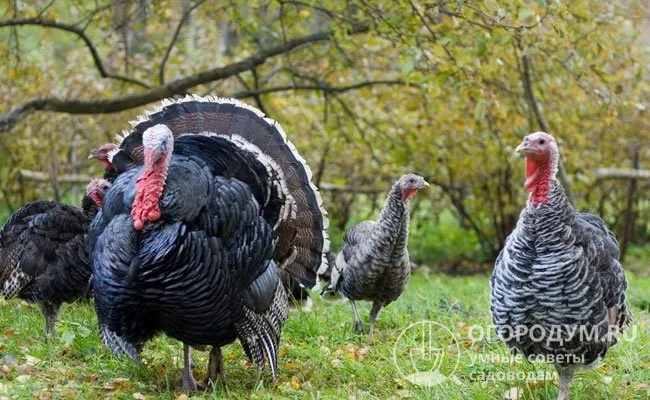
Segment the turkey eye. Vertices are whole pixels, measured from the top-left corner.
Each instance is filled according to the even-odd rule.
[[[544,144],[545,142],[545,140],[544,139],[540,139],[539,142],[540,144]]]

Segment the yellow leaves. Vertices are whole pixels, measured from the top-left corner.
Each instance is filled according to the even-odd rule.
[[[335,351],[334,355],[338,357],[342,357],[343,359],[350,360],[361,361],[365,359],[367,354],[371,347],[365,346],[356,346],[352,344],[348,344],[343,348]]]
[[[187,395],[185,394],[181,394],[176,397],[176,400],[187,400],[189,399]]]

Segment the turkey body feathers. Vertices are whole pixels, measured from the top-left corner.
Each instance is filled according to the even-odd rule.
[[[165,100],[159,108],[140,117],[134,124],[133,131],[125,133],[121,139],[120,151],[115,155],[113,162],[120,173],[143,162],[142,134],[150,127],[160,124],[167,126],[176,138],[176,142],[191,136],[203,136],[218,137],[245,151],[236,153],[247,154],[256,160],[257,165],[265,169],[266,174],[256,173],[256,179],[263,178],[264,183],[248,181],[246,176],[237,176],[241,180],[249,184],[267,219],[272,220],[276,240],[274,258],[281,268],[305,286],[312,287],[316,283],[317,269],[327,267],[325,253],[330,246],[326,231],[328,223],[319,193],[311,182],[311,171],[295,148],[287,139],[279,124],[263,115],[260,111],[235,100],[210,97],[189,96],[179,101]],[[174,152],[178,154],[190,155],[200,149],[193,145],[187,144],[175,147]],[[263,188],[267,193],[255,192]],[[207,153],[213,149],[202,149]]]
[[[403,291],[409,276],[410,270],[409,258],[407,249],[409,214],[408,205],[399,200],[399,191],[392,190],[382,211],[378,222],[370,221],[364,221],[346,232],[343,246],[335,262],[337,277],[332,276],[332,283],[342,295],[352,300],[371,300],[378,301],[385,305],[397,299]]]
[[[274,260],[272,228],[262,214],[258,203],[248,185],[235,178],[215,175],[216,167],[210,158],[174,154],[171,159],[161,203],[162,217],[158,222],[146,224],[141,233],[134,230],[130,212],[135,194],[135,177],[141,172],[141,168],[132,169],[119,176],[105,197],[103,210],[94,221],[88,238],[93,260],[93,280],[97,312],[109,346],[118,354],[125,353],[132,358],[132,351],[125,351],[124,341],[128,349],[139,349],[145,341],[161,331],[187,344],[221,346],[232,342],[238,335],[250,355],[256,355],[260,345],[254,339],[243,337],[245,328],[251,328],[256,317],[274,319],[284,323],[286,316],[272,314],[278,281]],[[279,329],[265,335],[274,339],[264,345],[277,349]],[[266,332],[272,327],[255,325],[258,332]],[[205,145],[214,144],[214,138],[200,138]],[[264,317],[269,311],[273,316]]]
[[[84,236],[89,227],[90,219],[79,209],[56,202],[38,201],[29,204],[13,214],[0,232],[0,282],[3,286],[3,294],[7,298],[17,295],[21,298],[30,301],[60,304],[78,299],[87,293],[90,270],[84,244]],[[11,281],[20,276],[20,284]]]
[[[629,319],[625,299],[626,280],[619,262],[617,241],[599,218],[590,214],[576,213],[568,201],[561,186],[554,179],[551,184],[548,205],[533,206],[529,203],[522,212],[516,228],[507,239],[504,248],[497,259],[491,281],[492,292],[491,303],[494,324],[509,346],[526,356],[539,355],[565,355],[566,362],[556,362],[556,364],[591,364],[599,359],[615,341],[608,333],[613,329],[622,329]],[[538,324],[545,335],[539,340],[532,340],[531,335],[516,337],[505,332],[523,327],[529,329]],[[571,329],[578,327],[593,335],[591,340]]]

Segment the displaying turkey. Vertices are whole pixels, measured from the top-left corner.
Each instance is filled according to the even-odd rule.
[[[279,271],[284,271],[306,287],[314,286],[318,269],[326,267],[325,253],[328,249],[327,222],[318,192],[310,182],[311,172],[276,122],[264,117],[258,110],[229,99],[189,97],[178,102],[166,101],[159,109],[140,118],[130,134],[124,135],[120,149],[112,161],[120,173],[106,197],[104,208],[93,224],[88,240],[93,266],[93,285],[102,338],[116,355],[125,354],[136,361],[144,343],[158,333],[163,332],[185,343],[183,389],[196,391],[197,385],[191,373],[190,346],[213,345],[207,374],[210,380],[223,373],[220,347],[239,339],[249,357],[262,369],[266,359],[275,378],[281,328],[287,318],[288,300],[280,281]]]
[[[370,329],[368,341],[372,342],[375,321],[380,310],[398,298],[404,290],[410,273],[410,263],[407,249],[409,218],[409,201],[419,189],[429,184],[421,177],[413,174],[408,174],[401,177],[392,187],[385,202],[378,221],[364,221],[345,232],[343,247],[337,256],[331,272],[331,283],[323,292],[336,292],[349,299],[355,318],[355,332],[363,332],[363,325],[355,304],[356,299],[373,301],[370,316]]]
[[[89,288],[90,268],[84,244],[84,237],[89,228],[90,221],[102,205],[102,199],[110,184],[106,180],[95,179],[88,184],[82,204],[82,209],[52,201],[36,201],[26,205],[11,216],[0,232],[0,283],[4,297],[8,299],[17,296],[25,301],[38,303],[45,318],[47,335],[54,336],[56,319],[61,303],[71,302],[87,296]]]
[[[599,217],[589,214],[576,212],[568,200],[561,185],[556,179],[559,157],[558,147],[554,138],[547,133],[539,132],[526,136],[516,150],[526,157],[526,175],[525,188],[531,193],[515,229],[506,240],[505,246],[497,258],[491,280],[491,311],[497,332],[511,349],[530,360],[539,356],[555,365],[560,379],[558,399],[567,399],[574,372],[581,367],[592,367],[616,341],[616,335],[631,319],[625,301],[626,279],[619,260],[618,242]]]

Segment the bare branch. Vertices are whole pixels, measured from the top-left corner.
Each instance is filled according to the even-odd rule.
[[[49,172],[45,172],[21,169],[19,172],[20,176],[24,179],[39,182],[52,182],[53,178],[52,174]],[[62,183],[85,184],[89,183],[94,177],[76,174],[65,174],[63,175],[59,175],[54,177],[56,182]]]
[[[68,32],[73,33],[83,40],[86,46],[90,52],[96,67],[100,74],[104,78],[109,78],[126,82],[138,85],[147,89],[151,87],[148,83],[138,80],[138,79],[118,74],[110,73],[106,70],[95,46],[83,30],[76,26],[56,21],[39,18],[24,18],[20,19],[0,20],[0,27],[19,26],[24,26],[28,25],[52,28]]]
[[[164,76],[165,66],[179,36],[182,28],[189,18],[189,17],[193,11],[205,2],[205,0],[199,0],[187,9],[183,14],[177,26],[173,36],[167,48],[159,68],[159,82],[161,85],[164,84]]]
[[[383,193],[386,189],[369,188],[365,188],[353,186],[352,187],[348,186],[343,186],[330,183],[323,182],[318,185],[319,190],[343,193],[353,193],[374,194],[378,194]]]
[[[325,83],[313,84],[302,84],[278,86],[253,90],[246,90],[233,94],[232,97],[239,98],[248,98],[270,93],[288,91],[320,91],[328,93],[341,93],[349,91],[377,85],[400,85],[412,87],[419,87],[418,85],[400,80],[371,80],[356,83],[346,86],[331,86]]]
[[[618,179],[637,179],[650,180],[650,170],[645,170],[626,168],[598,168],[595,173],[597,180]]]
[[[222,67],[210,69],[185,78],[180,78],[142,92],[131,95],[108,99],[94,100],[62,99],[57,97],[37,98],[28,101],[0,116],[0,132],[5,132],[9,130],[25,117],[37,111],[49,111],[73,114],[99,114],[112,113],[130,109],[182,93],[195,86],[227,78],[265,63],[269,58],[286,53],[306,44],[329,40],[334,35],[330,29],[322,32],[290,40],[284,43],[270,47],[238,62]],[[366,33],[369,29],[368,25],[355,25],[349,29],[348,34]]]

